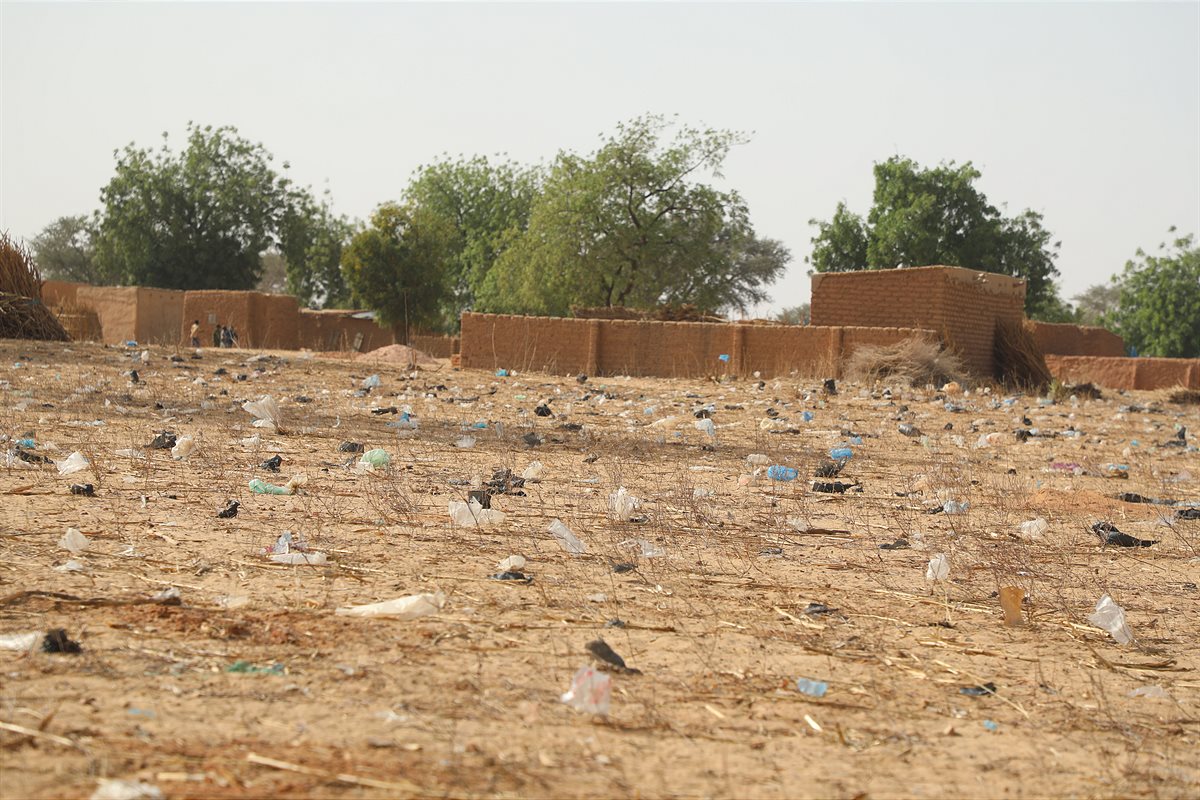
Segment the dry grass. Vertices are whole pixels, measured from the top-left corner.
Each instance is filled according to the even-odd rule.
[[[67,341],[69,337],[58,320],[41,302],[41,279],[30,253],[4,233],[0,237],[0,338],[16,338]]]
[[[919,338],[910,338],[894,345],[861,347],[854,351],[845,363],[844,373],[848,379],[872,385],[881,382],[918,387],[931,385],[940,386],[951,381],[963,381],[966,377],[966,370],[962,359],[955,354],[942,348],[939,344]]]
[[[1027,321],[1017,324],[997,320],[994,336],[994,357],[997,380],[1004,385],[1017,390],[1040,392],[1046,390],[1053,378]]]

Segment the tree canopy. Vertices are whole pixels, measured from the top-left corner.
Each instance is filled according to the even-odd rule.
[[[745,306],[766,298],[765,288],[781,274],[791,256],[781,243],[756,237],[745,203],[736,192],[722,191],[695,179],[706,173],[716,177],[731,147],[746,140],[740,133],[680,126],[671,141],[663,141],[671,125],[664,117],[650,115],[622,124],[589,156],[560,152],[532,205],[527,229],[505,231],[503,251],[475,293],[479,310],[522,313],[567,314],[572,306],[647,306],[688,303],[705,310]]]
[[[441,217],[416,207],[385,203],[375,211],[369,223],[355,233],[342,254],[341,265],[353,303],[376,311],[380,322],[387,324],[402,324],[429,330],[444,329],[447,323],[442,311],[451,292],[443,267],[443,259],[453,232]]]
[[[455,319],[463,309],[472,307],[486,277],[507,243],[527,228],[532,205],[540,187],[540,171],[508,160],[490,160],[485,156],[444,158],[419,168],[404,193],[405,202],[429,219],[438,219],[443,230],[447,232],[441,262],[448,289],[446,315]]]
[[[111,278],[98,267],[95,259],[94,230],[89,217],[82,215],[61,217],[48,225],[31,242],[31,249],[36,263],[44,278],[99,284],[109,283]]]
[[[327,197],[320,202],[315,201],[306,191],[292,191],[280,220],[279,247],[285,264],[287,292],[297,297],[302,305],[324,308],[345,307],[350,301],[350,292],[341,269],[341,257],[353,231],[353,225],[343,217],[335,214]]]
[[[171,151],[166,133],[159,150],[140,149],[131,144],[116,153],[116,173],[101,193],[102,208],[97,224],[96,257],[101,269],[119,281],[130,284],[180,289],[252,289],[260,275],[260,254],[277,241],[281,219],[294,196],[288,180],[271,167],[272,157],[263,146],[240,137],[235,128],[189,125],[185,149],[178,153]]]
[[[1054,279],[1058,274],[1055,261],[1059,243],[1053,242],[1040,214],[1029,209],[1010,217],[1004,216],[974,184],[982,175],[972,164],[943,163],[933,168],[923,168],[913,160],[897,156],[876,164],[873,204],[865,219],[839,203],[830,221],[809,220],[817,229],[809,262],[817,272],[844,271],[930,265],[959,266],[1013,276],[1027,280],[1026,311],[1033,318],[1061,316],[1066,306],[1057,297]]]
[[[1127,345],[1143,356],[1200,358],[1200,248],[1191,234],[1174,239],[1170,245],[1160,245],[1158,255],[1149,255],[1139,248],[1135,258],[1127,262],[1123,272],[1114,279],[1119,295],[1118,306],[1104,317],[1105,321],[1124,338]]]

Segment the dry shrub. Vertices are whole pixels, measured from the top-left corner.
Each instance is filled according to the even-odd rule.
[[[851,380],[872,383],[879,381],[898,381],[914,386],[934,385],[939,386],[951,381],[963,381],[967,375],[963,361],[957,355],[942,348],[938,343],[914,337],[892,345],[869,345],[857,348],[845,362],[845,376]]]
[[[1188,389],[1179,389],[1172,392],[1168,398],[1168,402],[1185,405],[1200,405],[1200,391]]]
[[[30,253],[4,233],[0,235],[0,338],[14,338],[68,341],[69,337],[56,317],[41,303],[41,279]]]
[[[994,350],[995,378],[1005,386],[1030,391],[1042,392],[1050,385],[1053,379],[1041,350],[1038,345],[1028,322],[1015,323],[1004,321],[997,321],[994,334]]]

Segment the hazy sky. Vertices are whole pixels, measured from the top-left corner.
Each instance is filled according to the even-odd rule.
[[[783,240],[796,257],[787,278],[776,285],[771,309],[808,300],[809,218],[829,218],[840,199],[861,213],[869,208],[873,163],[898,153],[931,165],[941,160],[972,161],[984,172],[980,185],[993,203],[1038,210],[1062,245],[1059,266],[1067,298],[1118,271],[1138,247],[1156,247],[1171,224],[1200,235],[1200,4],[408,4],[26,4],[0,2],[0,228],[29,238],[58,216],[91,212],[114,167],[113,150],[130,142],[154,147],[165,130],[180,145],[186,123],[230,124],[292,166],[293,179],[330,191],[339,212],[363,218],[380,202],[398,198],[416,165],[446,153],[505,153],[521,161],[550,160],[559,149],[590,151],[616,123],[646,112],[677,113],[688,122],[754,133],[726,162],[726,183],[744,194],[759,234]]]

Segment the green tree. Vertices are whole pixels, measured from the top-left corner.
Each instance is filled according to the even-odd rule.
[[[540,171],[508,160],[489,161],[485,156],[444,158],[418,168],[404,194],[405,201],[426,215],[440,218],[448,234],[443,260],[443,270],[450,288],[448,316],[456,317],[460,311],[474,306],[476,295],[505,245],[528,227],[531,208],[539,190],[541,178]]]
[[[797,325],[806,325],[810,324],[811,318],[811,308],[809,303],[804,303],[797,306],[784,308],[776,314],[775,320],[784,324]]]
[[[110,279],[97,265],[95,257],[94,237],[95,233],[89,217],[82,215],[61,217],[48,225],[31,241],[31,249],[36,263],[44,278],[81,282],[97,285],[109,283]]]
[[[704,310],[732,307],[742,308],[766,298],[765,288],[781,274],[791,256],[779,242],[756,237],[744,202],[736,192],[724,192],[695,180],[705,172],[717,177],[730,148],[746,139],[735,132],[679,127],[670,141],[663,141],[671,123],[659,116],[645,116],[619,126],[595,153],[585,156],[564,152],[558,155],[531,210],[528,229],[518,234],[510,230],[503,241],[503,251],[476,294],[480,310],[566,315],[572,305],[649,307],[661,304],[692,304]]]
[[[974,184],[982,175],[970,162],[957,167],[952,161],[927,170],[908,158],[894,157],[874,166],[875,185],[873,204],[865,220],[839,204],[831,221],[809,220],[817,229],[809,262],[817,272],[937,265],[960,266],[1022,278],[1027,282],[1026,311],[1031,315],[1063,315],[1067,308],[1057,296],[1054,278],[1059,273],[1054,263],[1059,245],[1044,227],[1042,215],[1030,210],[1006,218]]]
[[[280,250],[286,265],[286,284],[288,292],[296,296],[303,305],[321,308],[345,307],[349,303],[350,293],[341,270],[342,253],[354,229],[348,220],[335,214],[327,196],[319,204],[305,191],[292,192],[280,222]]]
[[[1078,322],[1085,325],[1098,326],[1104,326],[1106,318],[1117,309],[1120,299],[1120,287],[1116,284],[1115,279],[1106,284],[1097,284],[1087,288],[1084,292],[1074,297],[1078,316]]]
[[[1122,274],[1116,279],[1119,295],[1118,307],[1105,318],[1124,339],[1127,345],[1143,356],[1193,358],[1200,357],[1200,246],[1196,245],[1193,234],[1175,239],[1170,246],[1160,245],[1158,255],[1149,255],[1139,248],[1135,258],[1127,263]]]
[[[429,330],[444,329],[453,322],[444,316],[443,310],[451,290],[443,268],[445,251],[453,232],[439,216],[424,213],[418,208],[384,203],[373,213],[369,224],[356,232],[342,253],[341,267],[354,304],[376,311],[381,324],[399,324]]]
[[[245,140],[231,127],[202,127],[189,123],[186,148],[178,154],[171,151],[166,133],[159,150],[140,149],[131,144],[114,154],[117,160],[116,173],[100,194],[103,206],[98,222],[96,257],[101,269],[126,283],[180,289],[250,289],[258,282],[261,268],[260,254],[276,242],[280,221],[290,198],[290,181],[278,175],[271,166],[272,157],[262,145]]]

